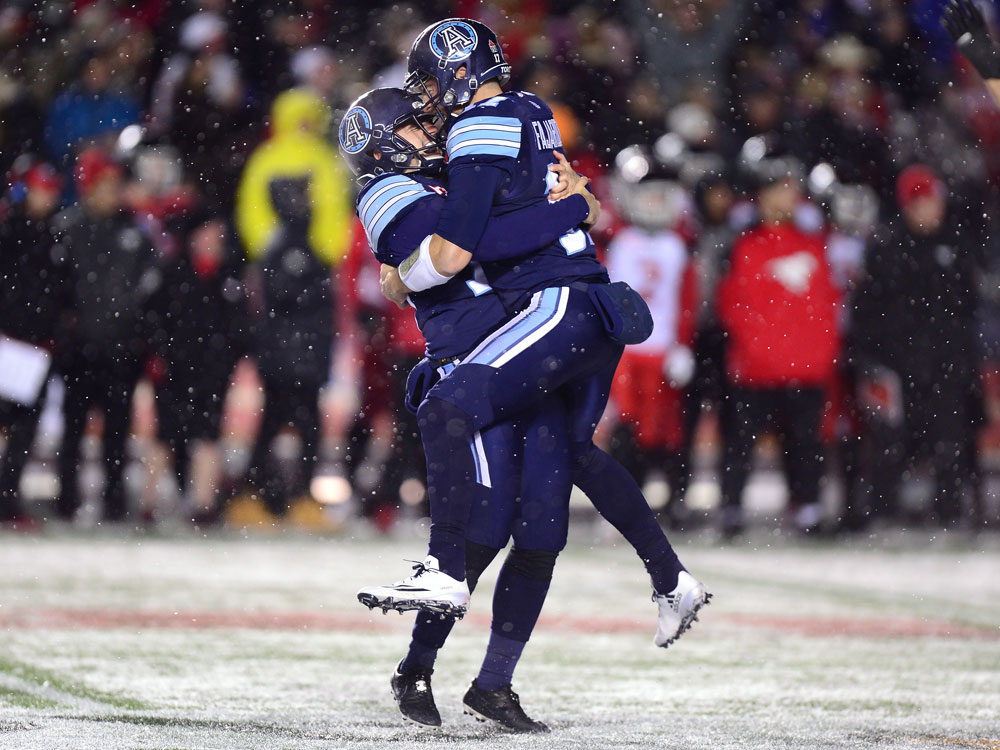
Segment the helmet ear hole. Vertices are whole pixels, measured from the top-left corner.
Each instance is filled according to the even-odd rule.
[[[451,124],[458,115],[448,110],[467,105],[486,82],[494,80],[502,87],[509,81],[510,69],[495,32],[481,22],[466,18],[450,18],[428,25],[415,40],[407,60],[407,84],[412,89],[423,88],[422,95],[425,101],[436,110],[440,119],[439,131],[444,139]],[[433,96],[419,82],[423,76],[435,79],[436,85]]]

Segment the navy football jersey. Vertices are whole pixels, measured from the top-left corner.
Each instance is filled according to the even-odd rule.
[[[369,182],[358,196],[357,209],[365,229],[369,244],[379,262],[398,267],[429,234],[433,234],[439,217],[445,191],[441,183],[421,175],[404,175],[386,173]],[[427,356],[436,359],[453,357],[466,352],[507,317],[505,309],[484,278],[477,264],[473,263],[446,283],[428,290],[411,294],[408,299],[414,307],[417,323],[425,339]]]
[[[447,146],[449,180],[453,179],[459,170],[476,169],[477,165],[489,165],[503,171],[503,175],[494,196],[490,216],[499,216],[544,200],[557,178],[547,168],[556,161],[551,151],[562,151],[561,137],[550,108],[538,96],[514,90],[470,106],[457,118],[448,135]],[[597,258],[595,245],[587,232],[578,226],[527,256],[503,261],[482,263],[485,276],[510,309],[520,309],[534,291],[577,281],[608,281],[606,270]]]
[[[447,191],[441,182],[421,175],[383,174],[368,183],[358,196],[357,207],[370,246],[379,262],[398,267],[424,239],[435,231]],[[464,354],[508,317],[507,311],[487,281],[478,263],[474,262],[445,284],[409,296],[420,329],[425,338],[427,356],[444,359]],[[504,258],[525,255],[582,222],[589,210],[581,196],[573,196],[554,204],[540,203],[490,220],[476,250],[486,258]]]

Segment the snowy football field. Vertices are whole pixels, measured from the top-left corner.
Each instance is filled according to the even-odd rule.
[[[477,670],[487,638],[493,571],[440,658],[433,685],[445,725],[438,733],[403,724],[389,695],[388,678],[405,647],[413,615],[370,613],[355,602],[354,592],[361,584],[395,580],[424,546],[418,538],[367,541],[286,536],[266,538],[71,534],[0,537],[0,748],[22,750],[127,749],[540,747],[549,748],[1000,748],[1000,536],[941,536],[917,531],[850,543],[807,545],[762,533],[743,544],[724,548],[703,535],[677,538],[682,557],[716,596],[693,629],[666,652],[651,645],[655,610],[641,566],[630,550],[587,523],[575,525],[570,546],[561,558],[543,619],[521,662],[514,684],[528,713],[554,727],[544,738],[498,734],[461,713],[461,697]]]

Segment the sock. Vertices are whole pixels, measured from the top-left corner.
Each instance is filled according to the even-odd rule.
[[[526,643],[499,634],[492,630],[486,655],[476,681],[479,688],[488,691],[492,691],[512,683],[513,673]]]
[[[412,671],[433,669],[439,650],[443,645],[455,624],[455,619],[451,617],[441,618],[440,615],[418,612],[408,652],[400,665],[400,671]]]
[[[489,644],[483,666],[475,682],[485,690],[493,690],[511,684],[513,674],[525,644],[529,639],[542,609],[551,581],[556,552],[522,550],[515,547],[508,555],[498,577],[493,597],[493,619]]]
[[[475,463],[471,446],[474,432],[470,417],[453,405],[438,398],[426,398],[417,412],[425,454],[427,470],[427,491],[432,521],[428,549],[428,554],[435,557],[441,571],[458,580],[466,579],[465,556],[466,528],[475,495],[476,482]]]
[[[676,587],[679,573],[685,570],[648,505],[636,481],[620,463],[591,443],[587,448],[578,452],[573,476],[574,484],[584,492],[601,515],[617,529],[633,547],[643,562],[651,578],[654,590],[659,594],[667,594]]]

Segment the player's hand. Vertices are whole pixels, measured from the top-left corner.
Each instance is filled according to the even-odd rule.
[[[579,180],[577,181],[571,194],[577,194],[582,195],[587,202],[590,211],[583,223],[589,226],[593,226],[598,221],[601,211],[601,204],[593,193],[587,189],[590,181],[587,177],[581,175]]]
[[[575,187],[581,179],[585,179],[575,171],[563,154],[557,151],[552,151],[557,163],[549,166],[548,170],[556,174],[558,178],[558,182],[549,192],[547,196],[548,200],[555,201],[563,199],[575,192]]]
[[[969,0],[949,0],[940,23],[948,32],[961,52],[985,80],[1000,79],[1000,55],[990,35],[984,18],[980,10]]]
[[[408,305],[407,296],[412,291],[408,289],[400,278],[397,267],[382,264],[380,268],[380,282],[382,295],[402,309]]]

